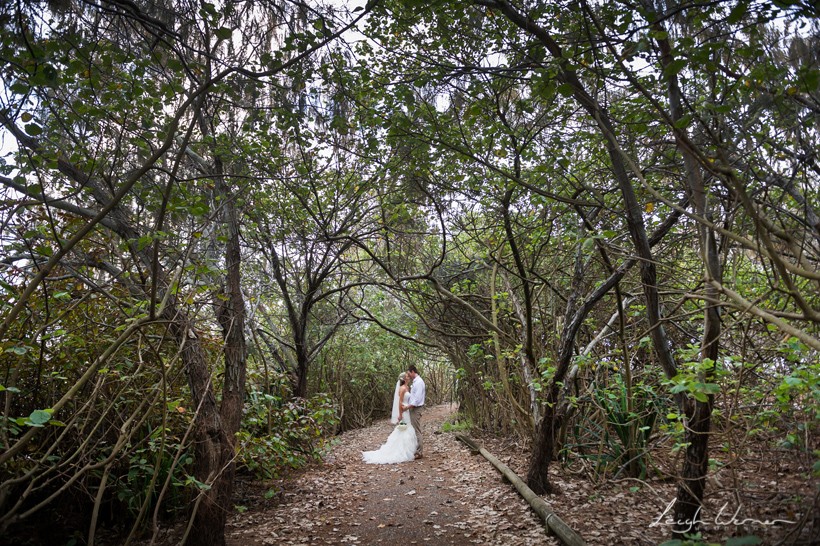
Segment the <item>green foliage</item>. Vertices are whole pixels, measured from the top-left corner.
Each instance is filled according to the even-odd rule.
[[[473,426],[471,420],[467,417],[458,413],[452,415],[442,423],[442,432],[468,432]]]
[[[124,476],[118,473],[111,485],[115,496],[131,518],[136,519],[147,499],[149,508],[154,508],[159,492],[171,473],[175,457],[180,453],[177,464],[173,468],[173,473],[163,507],[164,513],[172,513],[183,509],[190,496],[186,490],[187,486],[192,485],[190,471],[193,458],[188,452],[185,446],[180,446],[178,441],[171,437],[163,438],[162,429],[155,429],[144,446],[133,450],[127,460]]]
[[[792,337],[785,340],[781,346],[781,351],[787,360],[792,364],[790,373],[784,377],[774,390],[774,395],[778,403],[778,410],[782,412],[798,412],[804,414],[811,420],[820,420],[820,361],[814,359],[815,353],[798,340]]]
[[[673,394],[684,393],[700,402],[707,402],[709,397],[719,393],[721,388],[718,384],[709,382],[703,382],[701,374],[690,371],[681,373],[667,381],[670,387],[669,391]],[[708,368],[713,363],[708,363]]]
[[[270,479],[278,477],[288,469],[298,469],[322,457],[329,435],[339,423],[336,408],[327,395],[318,395],[306,400],[300,399],[285,401],[280,397],[254,391],[249,395],[242,430],[236,435],[239,442],[238,455],[238,466],[254,474],[260,479]]]
[[[670,19],[620,3],[601,3],[583,10],[556,3],[526,3],[528,29],[519,28],[501,12],[457,2],[376,2],[354,56],[333,44],[324,58],[294,57],[319,44],[340,22],[302,10],[289,27],[248,25],[243,3],[203,3],[185,18],[171,1],[164,21],[122,19],[124,12],[98,9],[93,3],[8,3],[1,8],[0,58],[4,60],[3,133],[18,142],[0,158],[3,190],[0,318],[5,318],[43,266],[123,189],[124,199],[56,266],[28,298],[0,343],[0,391],[6,410],[0,419],[0,439],[10,446],[28,431],[38,437],[1,469],[5,499],[15,499],[18,476],[30,477],[31,498],[44,496],[81,461],[113,460],[111,488],[130,516],[154,499],[157,483],[172,480],[170,508],[209,486],[190,475],[191,455],[181,439],[191,422],[181,401],[190,397],[165,327],[147,328],[117,350],[55,416],[51,410],[128,325],[150,313],[166,293],[200,330],[187,339],[208,339],[208,355],[220,355],[223,348],[210,303],[220,303],[225,234],[217,222],[224,205],[192,151],[209,167],[218,155],[227,183],[237,188],[246,288],[257,304],[250,330],[267,336],[251,348],[247,408],[239,438],[241,466],[265,479],[316,460],[331,429],[361,426],[389,412],[395,378],[409,362],[428,364],[431,402],[455,385],[466,419],[445,425],[532,434],[529,419],[557,373],[559,341],[579,349],[603,331],[616,299],[601,299],[572,340],[561,340],[566,318],[615,270],[636,259],[620,191],[613,184],[612,146],[627,160],[647,233],[669,218],[681,195],[701,195],[685,182],[700,175],[725,262],[725,291],[710,294],[697,244],[706,226],[688,216],[652,248],[665,323],[675,347],[697,342],[708,303],[722,306],[721,359],[701,359],[696,344],[677,352],[678,374],[659,384],[623,378],[602,365],[622,343],[638,370],[653,365],[643,303],[630,304],[619,331],[573,362],[581,372],[567,389],[574,450],[609,473],[637,460],[643,476],[655,427],[682,449],[685,424],[679,410],[667,410],[669,393],[733,410],[731,423],[753,432],[769,430],[783,448],[810,450],[820,408],[816,321],[804,310],[819,309],[815,274],[800,271],[817,263],[816,238],[806,213],[819,201],[813,162],[818,142],[816,99],[819,84],[813,7],[803,0],[682,5]],[[332,395],[290,401],[281,386],[291,371],[307,377],[308,391]],[[603,107],[591,116],[564,70],[572,74]],[[634,271],[619,281],[622,294],[641,294],[646,280]],[[544,22],[563,52],[548,51],[530,30]],[[197,88],[204,92],[173,126],[168,120]],[[758,309],[789,320],[786,338],[779,323],[760,324]],[[597,115],[613,119],[616,143],[606,143]],[[78,480],[73,491],[94,491],[99,473]],[[673,77],[683,111],[669,117]],[[216,80],[208,66],[224,68],[230,79]],[[431,362],[440,347],[452,362]],[[284,271],[277,283],[270,279],[274,263]],[[286,2],[272,20],[286,22]],[[132,428],[122,426],[131,416],[143,420]],[[269,71],[270,77],[252,78],[252,70]],[[207,64],[191,52],[208,52]],[[167,137],[170,148],[155,158]]]
[[[317,371],[311,379],[311,392],[324,392],[333,393],[335,405],[342,410],[341,431],[368,425],[374,420],[389,417],[397,378],[411,362],[419,366],[428,388],[429,403],[434,404],[449,391],[451,384],[448,365],[443,364],[440,370],[437,363],[426,360],[424,349],[393,334],[372,323],[360,323],[354,328],[343,330],[328,343],[323,351],[317,358]],[[381,323],[408,336],[414,335],[418,325],[407,312],[400,300],[388,294],[368,289],[364,294],[366,304]],[[439,377],[446,379],[444,384],[439,383]]]
[[[606,388],[593,389],[592,396],[595,404],[602,412],[605,418],[603,422],[588,418],[577,422],[573,427],[574,442],[569,442],[564,446],[565,451],[573,450],[582,458],[594,461],[599,474],[613,472],[620,473],[625,471],[629,474],[635,473],[634,477],[646,478],[649,462],[649,443],[655,430],[659,415],[664,405],[663,400],[656,392],[652,385],[641,382],[634,384],[631,389],[632,398],[630,403],[628,390],[621,375],[612,375],[612,381]]]
[[[806,439],[816,432],[815,424],[820,420],[820,385],[818,379],[820,369],[815,352],[793,337],[786,337],[770,347],[770,364],[761,365],[747,362],[742,365],[747,369],[753,370],[765,380],[738,387],[740,394],[746,399],[758,402],[758,410],[745,418],[748,425],[747,432],[749,436],[766,438],[779,447],[786,449],[810,450],[812,445],[806,445]]]

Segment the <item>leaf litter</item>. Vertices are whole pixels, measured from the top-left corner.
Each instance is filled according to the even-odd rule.
[[[326,544],[481,545],[559,545],[557,538],[548,536],[540,519],[495,468],[480,455],[474,455],[450,433],[440,433],[442,424],[456,407],[445,405],[428,409],[424,416],[425,458],[396,465],[371,465],[361,462],[361,451],[377,449],[393,429],[387,420],[340,435],[324,461],[287,478],[264,484],[245,478],[237,482],[237,502],[247,510],[230,516],[226,536],[228,546]],[[551,478],[561,493],[543,497],[560,517],[591,545],[654,545],[670,539],[671,529],[661,516],[677,492],[674,480],[609,480],[595,485],[577,470],[555,463],[551,468]],[[811,515],[811,511],[817,512],[817,481],[801,479],[787,460],[764,476],[761,468],[749,468],[733,477],[745,485],[744,518],[761,520]],[[726,525],[731,515],[724,512],[722,525],[709,525],[727,499],[732,500],[734,492],[718,484],[723,477],[719,471],[710,477],[703,519],[707,538],[714,541],[752,533],[768,544],[787,538],[794,525]],[[526,474],[529,449],[503,438],[481,437],[482,445],[522,477]],[[811,522],[784,544],[800,543],[820,525],[820,517]],[[271,487],[277,494],[265,498]]]

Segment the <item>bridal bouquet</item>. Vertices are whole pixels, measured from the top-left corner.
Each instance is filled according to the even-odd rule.
[[[400,420],[396,426],[396,428],[402,431],[406,429],[407,428],[407,424],[404,420]]]

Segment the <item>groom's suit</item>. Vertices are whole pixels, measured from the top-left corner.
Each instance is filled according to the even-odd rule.
[[[413,407],[410,412],[410,417],[411,425],[415,430],[418,442],[418,446],[416,452],[417,456],[423,456],[423,435],[420,421],[421,415],[425,401],[426,391],[426,386],[421,376],[417,375],[412,382],[408,404]]]

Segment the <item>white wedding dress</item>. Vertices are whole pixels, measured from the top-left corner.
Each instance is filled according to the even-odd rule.
[[[402,420],[408,425],[403,431],[397,426],[388,437],[386,441],[378,450],[372,451],[367,451],[362,453],[363,461],[369,464],[391,464],[405,462],[414,460],[415,452],[418,444],[415,431],[410,422],[410,410],[405,410],[402,416]],[[410,395],[409,392],[404,394],[404,404],[408,403]]]

